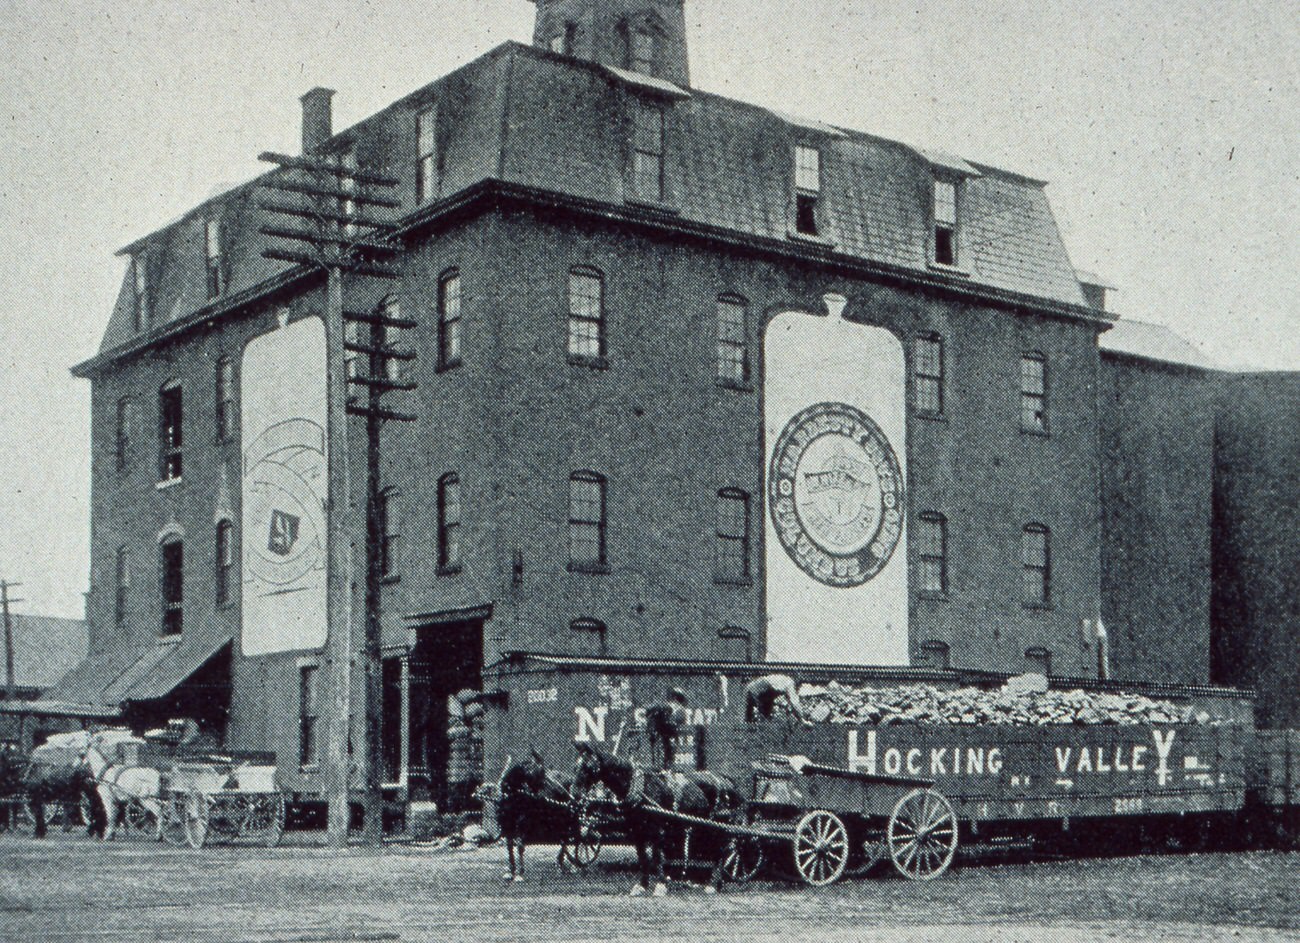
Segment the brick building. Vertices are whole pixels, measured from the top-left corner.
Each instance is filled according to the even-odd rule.
[[[346,281],[347,308],[396,311],[416,321],[411,424],[384,429],[383,616],[387,779],[446,785],[448,694],[478,686],[483,667],[517,651],[589,656],[917,666],[1097,677],[1096,619],[1122,626],[1112,644],[1113,663],[1140,678],[1209,681],[1209,510],[1214,396],[1186,401],[1197,456],[1143,454],[1141,462],[1188,458],[1186,501],[1152,505],[1115,463],[1151,445],[1171,416],[1137,407],[1134,393],[1160,402],[1161,370],[1144,357],[1103,356],[1098,339],[1114,322],[1101,282],[1072,268],[1039,180],[709,94],[689,86],[683,0],[539,0],[533,46],[507,43],[341,133],[332,134],[327,89],[304,95],[304,152],[399,180],[400,282]],[[131,263],[98,355],[74,370],[93,384],[91,656],[58,691],[62,699],[117,710],[139,725],[185,711],[238,747],[276,750],[289,788],[316,790],[319,647],[250,648],[249,563],[267,534],[248,532],[250,344],[320,315],[326,302],[320,273],[265,259],[255,181],[208,201],[122,250]],[[1126,527],[1198,529],[1157,566]],[[274,517],[271,539],[307,543],[309,519]],[[1150,570],[1103,577],[1104,562],[1142,555]],[[354,507],[364,506],[361,435],[354,436]],[[1170,641],[1169,618],[1195,624]],[[300,382],[296,366],[276,379],[287,388]]]

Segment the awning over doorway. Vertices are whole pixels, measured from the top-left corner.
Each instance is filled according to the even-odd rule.
[[[214,637],[198,635],[177,640],[165,640],[149,646],[116,648],[94,653],[50,690],[41,701],[27,702],[27,713],[44,713],[38,705],[45,703],[63,708],[57,712],[64,716],[115,716],[125,702],[155,700],[167,696],[202,667],[222,649],[231,643],[232,635],[228,633]]]

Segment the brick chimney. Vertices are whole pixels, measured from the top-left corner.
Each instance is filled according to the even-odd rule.
[[[312,153],[332,137],[332,109],[331,100],[336,91],[317,86],[301,96],[302,110],[302,151],[304,155]]]

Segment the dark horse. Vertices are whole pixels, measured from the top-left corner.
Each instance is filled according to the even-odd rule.
[[[601,782],[619,803],[631,839],[636,847],[641,879],[630,891],[635,896],[649,891],[652,869],[655,877],[654,896],[666,895],[664,852],[669,834],[682,834],[684,850],[689,850],[690,827],[683,827],[662,812],[674,812],[725,823],[738,818],[743,806],[741,796],[730,781],[709,772],[676,772],[647,770],[628,760],[616,757],[586,743],[579,743],[575,789],[581,793]],[[721,887],[726,844],[722,841],[705,891],[714,892]],[[721,836],[709,835],[712,840]]]
[[[29,805],[35,821],[35,837],[44,838],[47,832],[46,805],[62,804],[66,807],[88,806],[91,814],[86,828],[93,834],[102,834],[106,825],[102,808],[95,791],[95,780],[85,761],[85,753],[90,741],[90,735],[82,730],[74,733],[53,735],[48,742],[35,750],[24,765],[19,785]]]
[[[599,847],[586,829],[569,783],[560,778],[559,774],[546,768],[542,756],[534,750],[530,757],[506,767],[495,791],[485,786],[480,794],[483,799],[497,802],[497,821],[508,850],[509,870],[504,876],[506,880],[518,882],[524,879],[524,852],[527,838],[542,836],[560,841],[556,864],[563,869],[569,860],[579,867],[590,861],[579,857],[579,847]]]

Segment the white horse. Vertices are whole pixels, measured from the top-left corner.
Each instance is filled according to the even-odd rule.
[[[127,803],[137,802],[154,817],[156,840],[162,839],[163,810],[160,796],[161,790],[159,770],[146,766],[126,765],[116,761],[120,754],[119,747],[125,744],[144,744],[143,740],[124,730],[105,730],[93,735],[86,753],[86,762],[96,783],[96,788],[106,816],[106,825],[102,841],[111,841],[115,833],[119,814]]]

